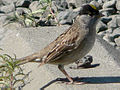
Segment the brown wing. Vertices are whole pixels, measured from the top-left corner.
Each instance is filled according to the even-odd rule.
[[[68,29],[69,30],[59,36],[55,41],[54,44],[53,48],[49,50],[48,54],[46,55],[45,56],[44,60],[43,61],[44,63],[48,63],[47,62],[55,60],[57,58],[58,59],[64,55],[64,53],[69,53],[78,47],[81,41],[84,40],[84,39],[88,33],[89,30],[85,30],[80,28],[82,27],[76,25],[79,25],[75,23]]]

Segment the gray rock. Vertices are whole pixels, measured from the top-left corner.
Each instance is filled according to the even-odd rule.
[[[76,7],[80,7],[84,4],[86,3],[90,3],[92,1],[90,0],[65,0],[69,3],[68,4],[72,3],[75,4]]]
[[[112,34],[110,35],[115,38],[116,38],[120,36],[120,27],[115,29],[114,29]]]
[[[1,25],[0,27],[0,39],[1,41],[4,37],[5,33],[7,30],[5,30]]]
[[[104,31],[100,32],[99,31],[98,35],[103,38],[105,36],[106,32]]]
[[[29,7],[33,12],[41,8],[43,7],[40,5],[39,6],[39,1],[33,1],[29,6]]]
[[[79,14],[79,13],[82,8],[81,7],[77,7],[79,8],[73,9],[73,12],[75,12]]]
[[[106,24],[113,19],[111,18],[113,17],[102,17],[101,20],[103,22]]]
[[[103,5],[103,9],[108,8],[114,8],[116,4],[116,0],[110,0],[112,1],[105,2]]]
[[[73,20],[77,15],[79,13],[75,12],[74,12],[70,10],[68,10],[60,12],[57,16],[57,18],[60,22],[60,24],[72,24],[73,22]]]
[[[104,3],[111,1],[112,0],[103,0]]]
[[[17,0],[17,2],[15,4],[18,8],[19,6],[22,7],[20,6],[28,8],[31,3],[30,0]]]
[[[115,37],[115,42],[118,47],[120,47],[120,37],[116,38]]]
[[[114,47],[116,46],[116,43],[112,42],[107,42]]]
[[[2,0],[0,0],[0,6],[3,5],[4,5]]]
[[[120,28],[120,14],[117,18],[117,23]]]
[[[64,11],[66,8],[67,10],[69,6],[70,8],[69,3],[69,2],[66,1],[68,0],[56,0],[52,1],[52,10],[53,8],[56,12],[57,10],[60,11]],[[75,5],[74,4],[76,3],[72,3],[71,1],[71,4]],[[57,7],[57,8],[56,9],[56,7]]]
[[[0,10],[6,13],[9,13],[15,10],[15,7],[13,3],[9,4],[11,5],[6,5],[1,7]]]
[[[107,23],[109,29],[110,28],[114,29],[120,26],[120,15],[118,16],[113,16],[111,21]]]
[[[63,22],[62,20],[67,19],[68,15],[69,17],[70,11],[66,10],[68,11],[60,11],[62,12],[58,13],[57,18],[60,22]],[[60,23],[62,24],[64,23]]]
[[[26,13],[31,13],[31,11],[29,9],[20,7],[21,8],[16,8],[16,13],[17,11],[18,15],[22,15]]]
[[[61,7],[65,9],[68,9],[68,2],[67,4],[66,0],[61,0]]]
[[[70,8],[70,4],[75,4],[76,7],[78,7],[82,6],[82,0],[77,1],[79,0],[66,0]]]
[[[107,29],[105,32],[108,34],[112,34],[113,33],[113,29],[109,28],[111,29]]]
[[[107,17],[109,16],[109,13],[107,11],[103,11],[102,14]]]
[[[4,24],[7,17],[8,16],[3,15],[5,16],[0,17],[0,25],[3,25]]]
[[[63,7],[59,7],[61,6],[54,1],[52,1],[52,9],[56,12],[65,10],[62,8]]]
[[[101,21],[99,21],[96,27],[97,32],[105,31],[107,29],[107,25],[105,24]]]
[[[99,2],[95,1],[91,1],[90,4],[94,5],[98,10],[102,8],[102,6],[103,5],[99,4]]]
[[[7,5],[12,4],[17,2],[17,0],[2,0],[3,4]]]
[[[3,13],[0,13],[0,17],[5,16],[7,14]]]
[[[98,2],[102,7],[104,3],[104,1],[102,0],[98,0]]]
[[[108,34],[104,34],[106,35],[102,38],[108,42],[112,42],[112,37]]]
[[[116,6],[117,10],[119,10],[120,12],[120,0],[117,0]]]
[[[106,16],[109,16],[116,13],[116,10],[113,8],[106,8],[99,11]]]

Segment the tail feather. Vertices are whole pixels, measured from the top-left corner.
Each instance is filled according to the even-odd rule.
[[[42,59],[45,55],[46,57],[46,53],[47,55],[50,49],[51,50],[54,46],[56,42],[57,41],[54,41],[52,42],[44,48],[38,52],[28,56],[24,57],[20,59],[17,59],[21,62],[17,65],[21,65],[29,62],[33,62],[42,63]]]
[[[42,57],[40,57],[39,53],[35,53],[33,54],[19,59],[16,59],[20,62],[19,63],[18,65],[22,65],[28,63],[28,62],[32,62],[41,63],[42,62],[42,58],[41,60]]]

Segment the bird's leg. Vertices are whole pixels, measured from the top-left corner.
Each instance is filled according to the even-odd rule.
[[[72,78],[69,76],[65,70],[63,65],[58,65],[59,70],[65,75],[70,82],[66,82],[66,84],[84,84],[86,82],[74,82]]]

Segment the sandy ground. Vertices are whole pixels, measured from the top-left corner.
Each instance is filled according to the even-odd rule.
[[[69,69],[70,66],[74,66],[76,64],[72,64],[65,67],[65,68],[70,76],[71,75],[73,78],[78,77],[77,81],[78,80],[80,80],[89,82],[89,83],[82,85],[73,85],[57,84],[57,78],[61,78],[63,79],[66,77],[58,70],[57,66],[51,65],[45,65],[41,67],[38,68],[39,63],[28,63],[23,66],[24,70],[26,73],[30,72],[29,79],[30,83],[26,84],[23,88],[23,90],[69,90],[119,90],[120,88],[120,70],[119,65],[120,61],[119,55],[120,55],[119,51],[116,50],[111,46],[101,39],[102,38],[97,37],[95,44],[89,55],[92,55],[94,59],[92,64],[101,64],[97,67],[88,69],[79,69],[73,70],[75,69]],[[66,30],[69,26],[51,27],[28,28],[13,28],[8,26],[8,27],[4,29],[5,31],[6,32],[2,34],[5,36],[1,39],[0,43],[0,47],[4,49],[4,52],[9,54],[12,55],[13,55],[14,52],[16,54],[18,58],[26,56],[33,53],[34,52],[38,51],[44,47],[52,41],[59,35]],[[2,27],[0,30],[3,30]]]

